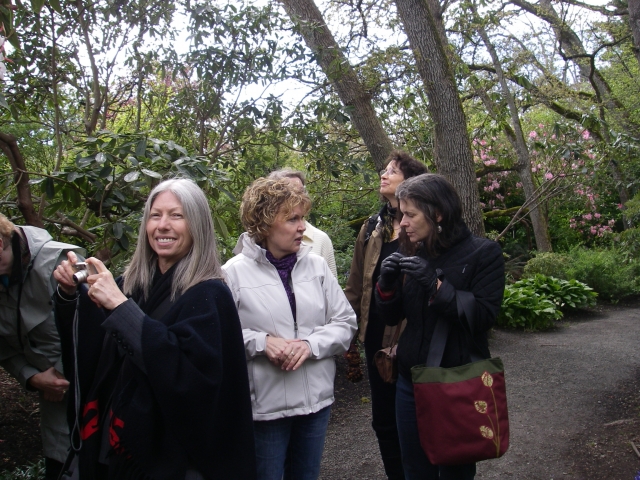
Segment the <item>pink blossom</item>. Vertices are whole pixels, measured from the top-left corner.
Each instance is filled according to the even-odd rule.
[[[620,209],[624,209],[624,205],[620,203],[618,205],[617,203],[617,208]]]
[[[504,196],[500,194],[496,194],[496,198],[501,201],[503,201],[505,197]]]
[[[555,140],[556,139],[556,135],[554,133],[550,138],[553,140]]]
[[[516,185],[517,188],[522,188],[523,184],[521,182],[517,182]]]
[[[533,130],[529,134],[529,138],[534,139],[537,137],[537,132]]]
[[[583,217],[584,219],[589,221],[592,220],[593,217],[592,216],[589,212],[588,214],[584,214]]]
[[[545,179],[547,180],[551,180],[553,178],[553,174],[549,172],[547,172],[544,176]]]
[[[613,227],[615,223],[615,220],[611,219],[608,222],[609,227]]]
[[[594,216],[597,220],[598,219],[601,217],[601,214],[599,213],[595,213]]]
[[[536,167],[532,167],[532,169],[531,169],[533,173],[537,172],[537,168]]]
[[[585,129],[582,133],[582,138],[586,140],[588,140],[590,137],[590,133],[589,131]]]
[[[590,231],[592,235],[595,235],[597,232],[597,228],[595,226],[591,226]]]

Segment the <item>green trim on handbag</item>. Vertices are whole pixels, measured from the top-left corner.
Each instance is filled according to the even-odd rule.
[[[417,365],[411,368],[412,383],[453,383],[480,377],[486,372],[490,374],[500,373],[504,371],[503,361],[498,357],[473,362],[468,364],[450,368],[430,367],[423,365]]]

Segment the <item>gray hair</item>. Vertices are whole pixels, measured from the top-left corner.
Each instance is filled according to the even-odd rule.
[[[146,231],[146,225],[149,219],[151,207],[158,195],[167,191],[172,193],[181,203],[185,220],[193,242],[190,251],[179,261],[174,274],[171,297],[172,300],[194,285],[210,279],[222,279],[223,276],[217,250],[213,222],[209,205],[205,194],[193,181],[185,179],[171,179],[162,182],[153,189],[146,202],[139,232],[137,246],[131,261],[125,272],[123,290],[125,294],[130,295],[137,291],[142,291],[144,298],[148,298],[153,277],[157,267],[157,255],[149,243]]]
[[[286,178],[298,178],[301,182],[304,188],[306,182],[304,173],[301,171],[288,168],[282,168],[284,169],[277,170],[270,173],[267,178],[271,179],[278,180]]]

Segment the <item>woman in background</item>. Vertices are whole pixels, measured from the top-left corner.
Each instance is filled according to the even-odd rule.
[[[57,317],[63,346],[65,375],[74,383],[76,414],[68,478],[123,480],[131,479],[182,480],[255,479],[255,458],[248,381],[240,324],[232,297],[222,279],[210,209],[203,191],[188,179],[166,180],[154,188],[146,202],[136,250],[122,280],[116,281],[101,261],[92,257],[86,261],[95,270],[79,294],[73,279],[76,256],[72,253],[54,272],[60,286],[57,301]],[[79,310],[75,321],[76,300],[80,294]]]
[[[355,315],[326,261],[321,256],[309,254],[311,247],[301,244],[305,228],[304,217],[312,206],[307,193],[288,179],[271,179],[259,178],[245,191],[240,209],[242,223],[246,231],[240,238],[241,251],[223,266],[237,307],[242,325],[249,375],[255,435],[258,480],[316,480],[318,476],[333,396],[335,369],[334,355],[345,353],[356,330]]]
[[[397,422],[405,475],[408,480],[473,480],[476,470],[475,464],[448,466],[437,466],[430,463],[420,444],[411,372],[411,367],[426,363],[435,326],[439,319],[445,319],[449,326],[441,367],[457,367],[471,362],[470,350],[474,344],[484,358],[490,358],[487,333],[494,323],[500,309],[505,285],[504,262],[500,246],[496,242],[472,235],[462,219],[461,201],[453,186],[442,175],[424,174],[404,181],[398,188],[396,194],[402,214],[401,252],[392,254],[383,261],[375,293],[379,311],[388,324],[394,325],[406,317],[406,327],[397,347],[398,375],[396,394]],[[457,298],[460,292],[470,293],[474,303],[475,317],[471,319],[458,315]]]
[[[376,352],[382,348],[387,347],[400,326],[391,327],[386,325],[385,320],[378,312],[373,294],[373,289],[379,275],[381,262],[392,253],[397,251],[399,246],[400,217],[397,200],[395,196],[397,187],[406,179],[427,172],[426,167],[405,152],[395,151],[390,154],[386,168],[380,172],[380,193],[386,202],[379,213],[369,218],[362,227],[358,236],[345,293],[359,320],[359,338],[364,344],[371,393],[372,413],[372,426],[376,434],[386,474],[389,480],[400,480],[404,479],[395,415],[395,384],[384,382],[380,376],[373,359]]]

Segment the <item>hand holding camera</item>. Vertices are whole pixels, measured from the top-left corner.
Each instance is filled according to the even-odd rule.
[[[58,281],[59,287],[64,293],[70,296],[75,295],[78,286],[83,283],[87,283],[90,286],[88,294],[92,301],[101,307],[112,310],[128,299],[120,290],[115,282],[111,273],[101,261],[96,258],[92,257],[85,262],[78,262],[77,256],[72,252],[68,252],[67,256],[68,260],[61,262],[54,272],[54,278]]]

